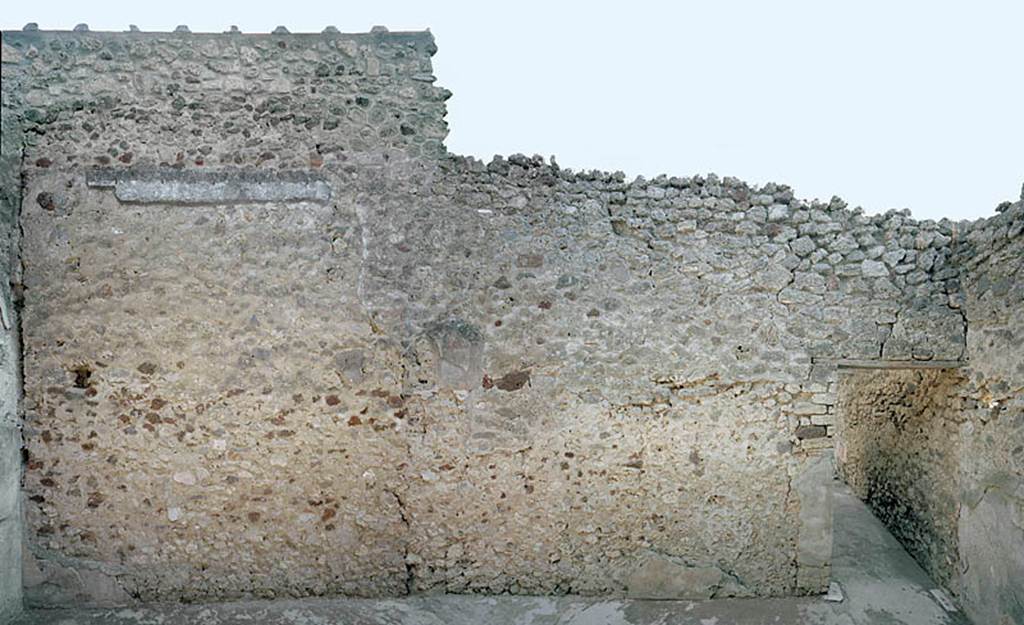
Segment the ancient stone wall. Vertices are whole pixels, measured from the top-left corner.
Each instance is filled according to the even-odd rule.
[[[863,371],[842,374],[837,408],[837,459],[841,474],[937,581],[949,588],[975,622],[1002,625],[1024,621],[1024,484],[1024,345],[1024,204],[1006,202],[995,217],[964,225],[954,243],[953,265],[959,270],[960,287],[956,305],[964,312],[967,331],[967,348],[962,367],[947,370]]]
[[[970,379],[965,391],[961,430],[959,536],[962,603],[975,622],[1003,625],[1024,622],[1024,520],[1024,192],[1020,202],[1001,206],[1002,212],[972,229],[959,249],[957,261],[962,268],[964,304],[969,326],[966,375]]]
[[[387,33],[382,31],[361,35],[263,35],[4,33],[3,87],[5,104],[4,146],[9,137],[24,149],[25,183],[37,172],[50,175],[44,191],[34,187],[27,204],[56,219],[54,237],[37,243],[59,253],[68,263],[57,270],[72,281],[62,286],[48,282],[58,275],[33,274],[57,294],[77,280],[63,274],[95,253],[118,266],[126,249],[118,237],[126,223],[104,233],[116,237],[107,244],[94,240],[72,242],[65,222],[77,209],[79,218],[88,215],[75,201],[74,175],[110,164],[131,170],[257,168],[282,173],[270,185],[294,185],[297,177],[284,170],[315,172],[326,164],[339,169],[443,154],[444,101],[449,94],[433,86],[429,58],[435,50],[430,33]],[[96,532],[87,514],[112,494],[98,488],[102,475],[90,471],[69,478],[57,489],[74,496],[84,492],[83,509],[52,524],[47,514],[31,533],[29,545],[38,554],[25,564],[30,601],[38,604],[95,601],[103,603],[123,602],[128,596],[113,575],[119,571],[121,556],[83,557],[81,546],[61,551],[48,531],[71,532],[85,543],[108,537]],[[64,364],[65,341],[96,328],[102,333],[103,314],[87,314],[96,324],[62,326],[45,349],[52,349],[79,400],[92,402],[91,371],[104,367],[103,355]],[[76,429],[77,416],[53,412],[36,398],[27,416],[29,439],[69,435],[78,451],[87,454],[93,448],[94,431]],[[224,596],[240,587],[298,594],[315,592],[300,578],[260,585],[226,576],[223,591],[216,587],[195,595]],[[63,473],[77,458],[51,458],[28,445],[27,471]],[[405,566],[392,543],[352,556],[386,569],[397,565],[404,580]],[[111,467],[135,476],[142,470],[139,464],[117,464],[118,453],[93,457]],[[274,511],[264,503],[242,517],[242,523],[255,527],[261,515],[266,524]],[[132,506],[146,505],[145,489],[125,493],[131,504],[122,506],[116,516],[129,515]],[[395,588],[374,578],[350,583],[383,595]],[[123,537],[110,546],[123,555],[148,548]],[[39,408],[56,419],[61,430],[36,427]],[[49,505],[52,493],[27,493],[31,509]],[[155,543],[167,538],[153,521],[139,519]],[[309,233],[301,228],[263,231],[272,239]],[[177,566],[166,585],[180,588],[198,584],[179,576]],[[277,456],[259,458],[260,471],[275,472]],[[178,463],[188,463],[185,446],[166,450]],[[129,433],[114,446],[132,461]],[[280,214],[312,226],[316,214]],[[275,580],[283,575],[271,565],[264,567],[264,579]],[[147,267],[140,275],[120,267],[118,276],[148,276],[155,268]],[[323,232],[306,251],[322,254]],[[78,307],[69,299],[53,309],[69,313]],[[140,432],[160,411],[150,404]],[[140,355],[146,351],[142,337],[129,340]],[[45,313],[25,325],[43,329]],[[355,567],[345,573],[358,579],[365,573]],[[225,224],[211,220],[210,227],[219,231]],[[121,309],[127,317],[136,317],[131,307]],[[288,289],[287,280],[269,289]],[[95,379],[113,379],[97,370]],[[27,374],[39,381],[40,369]],[[133,333],[130,322],[119,329]],[[138,217],[152,222],[152,212]],[[53,384],[38,389],[50,394]],[[176,239],[180,232],[161,234]],[[160,510],[165,520],[173,511]]]
[[[26,503],[30,551],[25,582],[33,604],[349,594],[379,596],[431,591],[616,594],[658,598],[765,595],[820,591],[828,580],[831,526],[825,486],[836,404],[836,363],[847,359],[926,360],[963,358],[965,325],[954,253],[957,224],[914,220],[899,212],[869,217],[842,204],[799,201],[784,185],[753,186],[717,176],[626,181],[620,174],[569,171],[535,157],[497,158],[488,164],[444,154],[444,90],[432,85],[430,34],[241,35],[49,33],[4,33],[4,95],[25,127],[23,180]]]

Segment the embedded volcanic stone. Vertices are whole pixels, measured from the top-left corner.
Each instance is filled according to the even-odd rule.
[[[439,359],[437,372],[439,379],[455,388],[466,389],[474,387],[481,378],[484,336],[478,327],[462,319],[454,318],[433,324],[428,330],[427,334]]]
[[[56,204],[52,193],[46,192],[40,192],[36,197],[37,204],[45,210],[51,211],[55,210]]]
[[[809,426],[802,426],[797,428],[795,434],[798,439],[812,439],[825,437],[827,433],[826,427],[822,426],[811,425]]]
[[[530,373],[527,369],[526,371],[518,371],[509,373],[501,377],[494,381],[494,386],[502,390],[511,392],[522,388],[530,381]]]

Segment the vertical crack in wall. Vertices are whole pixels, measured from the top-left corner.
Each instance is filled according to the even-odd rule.
[[[960,314],[962,322],[962,332],[963,342],[958,360],[963,360],[967,357],[969,324],[967,315],[962,301],[956,309]]]
[[[356,291],[360,306],[363,310],[369,324],[376,332],[376,327],[373,321],[372,312],[366,302],[365,295],[365,280],[367,263],[369,252],[369,238],[368,229],[367,210],[360,198],[357,197],[354,203],[354,208],[359,226],[360,232],[360,260],[359,269],[357,275],[357,287]]]
[[[781,293],[795,282],[796,277],[794,271],[789,271],[790,276],[786,284],[777,290],[775,294],[775,299],[779,304],[789,307],[781,301]]]
[[[791,547],[793,572],[792,585],[790,592],[795,595],[799,586],[800,575],[799,571],[800,567],[799,552],[799,526],[796,531],[792,535]],[[796,504],[793,499],[793,476],[790,470],[786,472],[786,490],[784,500],[784,508],[788,509]]]
[[[883,359],[885,354],[885,348],[888,342],[892,337],[899,322],[900,314],[902,310],[901,306],[894,311],[894,321],[890,324],[878,324],[881,325],[888,325],[888,330],[885,336],[883,336],[880,342],[878,354],[878,359]]]
[[[954,282],[956,288],[954,292],[947,292],[946,297],[946,303],[949,308],[956,311],[960,315],[962,327],[962,337],[963,341],[958,359],[963,360],[967,357],[969,324],[966,309],[966,296],[964,283],[966,268],[962,266],[957,266],[957,275],[955,281],[947,281],[947,285]],[[952,243],[953,257],[959,252],[959,247],[964,243],[955,237]],[[952,262],[959,264],[956,260]]]
[[[11,234],[12,240],[10,244],[10,252],[13,257],[11,264],[12,274],[9,278],[11,291],[12,309],[12,327],[15,335],[17,354],[15,365],[17,380],[17,419],[19,426],[23,425],[25,388],[23,361],[25,350],[22,322],[25,290],[24,279],[25,264],[22,249],[25,233],[23,221],[21,215],[26,188],[25,170],[26,146],[23,132],[18,152],[19,150],[19,187],[14,206],[14,223]]]
[[[414,567],[410,559],[410,550],[409,546],[410,542],[411,526],[405,503],[395,490],[391,489],[384,489],[384,491],[394,499],[398,507],[400,518],[405,528],[405,535],[403,538],[403,547],[402,558],[405,569],[405,574],[404,583],[406,596],[412,594],[414,587]]]

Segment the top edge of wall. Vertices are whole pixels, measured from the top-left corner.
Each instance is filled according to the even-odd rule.
[[[429,29],[413,31],[391,31],[383,27],[375,27],[368,32],[342,32],[331,26],[320,32],[291,32],[281,26],[270,32],[244,32],[236,29],[219,32],[193,32],[184,27],[179,27],[172,31],[143,31],[133,27],[129,30],[119,31],[94,31],[80,25],[71,30],[44,30],[27,26],[20,30],[2,30],[3,38],[30,38],[60,36],[78,37],[95,36],[116,38],[125,37],[191,37],[214,38],[234,37],[245,38],[268,38],[291,37],[314,38],[354,38],[379,39],[385,38],[399,40],[423,39],[433,41],[433,35]]]

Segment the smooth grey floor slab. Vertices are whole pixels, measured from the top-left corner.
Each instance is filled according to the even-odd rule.
[[[867,507],[843,485],[838,485],[833,494],[834,510],[834,538],[832,579],[841,585],[846,600],[839,604],[816,601],[801,606],[801,619],[793,623],[811,625],[819,623],[827,625],[970,625],[962,613],[948,614],[930,594],[937,586]],[[723,619],[714,625],[723,625],[729,621]],[[746,624],[741,619],[736,624]]]
[[[969,625],[961,614],[948,614],[929,594],[935,585],[863,504],[840,486],[835,492],[835,532],[833,577],[842,587],[846,599],[841,603],[829,603],[818,597],[779,599],[720,600],[702,602],[613,600],[572,597],[535,597],[448,595],[385,600],[351,599],[321,599],[258,601],[203,605],[164,605],[108,610],[55,610],[27,612],[16,625],[337,625],[812,625]]]

